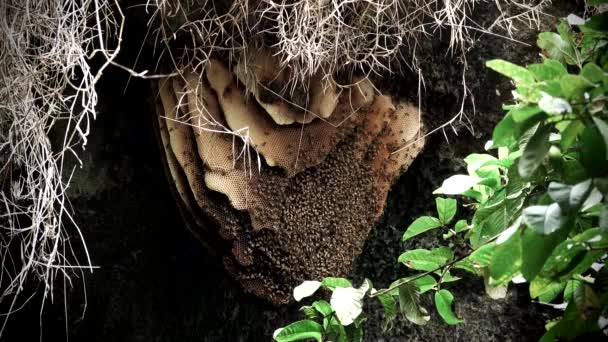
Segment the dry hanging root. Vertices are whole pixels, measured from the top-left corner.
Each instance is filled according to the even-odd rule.
[[[306,107],[289,103],[283,98],[264,96],[265,82],[280,82],[282,75],[272,75],[262,60],[253,58],[251,69],[239,64],[232,73],[221,61],[211,59],[203,72],[188,71],[183,78],[163,79],[158,84],[160,102],[158,124],[168,172],[174,182],[180,204],[197,236],[223,258],[226,268],[249,292],[277,304],[288,303],[292,288],[302,280],[347,275],[356,256],[360,253],[371,228],[382,213],[390,186],[411,163],[423,147],[418,108],[385,95],[375,94],[372,86],[366,79],[339,93],[333,81],[312,77]],[[398,153],[391,153],[401,146],[409,146]]]

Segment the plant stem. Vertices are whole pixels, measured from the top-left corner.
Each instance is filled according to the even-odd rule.
[[[400,282],[386,289],[382,290],[370,295],[369,297],[372,298],[391,292],[396,289],[404,285],[421,278],[425,276],[433,273],[446,267],[451,266],[460,261],[468,257],[470,253],[455,259],[432,270],[422,273],[410,279]]]
[[[424,272],[414,277],[396,284],[386,289],[377,292],[373,294],[369,295],[370,299],[390,292],[404,285],[421,278],[425,276],[433,273],[446,267],[449,267],[462,260],[468,257],[477,250],[483,246],[481,246],[476,249],[472,250],[468,253],[449,262],[439,266],[432,270]],[[492,242],[498,238],[502,232],[497,234],[487,241],[484,245]]]

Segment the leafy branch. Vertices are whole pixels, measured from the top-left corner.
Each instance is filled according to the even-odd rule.
[[[449,267],[467,258],[471,254],[468,254],[455,259],[432,270],[421,273],[413,277],[397,283],[393,285],[386,289],[381,290],[369,295],[370,298],[374,298],[392,292],[396,289],[410,283],[414,282],[419,279],[425,276],[433,274],[438,271]]]
[[[513,80],[513,103],[503,106],[507,113],[495,127],[485,153],[474,153],[466,157],[467,173],[450,176],[433,194],[465,198],[464,215],[471,218],[454,221],[459,214],[457,198],[436,197],[437,216],[422,216],[413,221],[403,234],[403,242],[438,229],[445,232],[443,238],[470,252],[458,257],[450,247],[406,250],[397,261],[418,273],[395,281],[386,288],[376,291],[368,280],[357,290],[346,280],[330,278],[314,283],[332,290],[332,299],[326,314],[336,313],[342,330],[334,330],[330,322],[321,326],[327,340],[361,341],[362,333],[360,322],[366,318],[361,309],[366,298],[379,300],[385,315],[385,328],[389,329],[398,313],[413,323],[423,325],[430,319],[427,310],[420,305],[419,296],[431,290],[437,311],[447,325],[464,323],[452,310],[454,297],[443,285],[461,279],[451,274],[452,270],[463,270],[483,278],[486,292],[491,298],[504,298],[510,283],[529,283],[530,299],[564,309],[563,317],[548,323],[541,341],[572,340],[580,336],[605,336],[608,331],[608,268],[604,266],[608,247],[608,97],[608,11],[585,20],[577,17],[562,21],[555,32],[542,32],[536,41],[544,56],[541,62],[523,67],[503,60],[491,60],[486,63],[487,67]],[[294,341],[298,339],[281,331],[276,341]],[[348,335],[347,330],[355,328],[357,335]],[[595,5],[605,0],[591,0]]]

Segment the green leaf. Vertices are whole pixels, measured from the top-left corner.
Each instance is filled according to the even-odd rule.
[[[350,325],[345,327],[345,332],[346,338],[343,342],[361,342],[363,339],[363,325],[361,324],[352,324]]]
[[[334,315],[330,319],[324,318],[323,323],[324,328],[326,335],[324,341],[329,340],[340,342],[348,342],[346,330],[344,325],[340,322],[338,318]],[[353,325],[355,324],[350,324]]]
[[[304,312],[304,316],[305,315],[307,319],[313,320],[317,318],[317,311],[311,306],[304,306],[300,308],[300,311]]]
[[[540,84],[539,85],[539,91],[543,92],[553,97],[559,98],[563,98],[564,96],[560,83],[560,81],[561,77],[558,79],[545,81]],[[542,92],[541,94],[541,100],[542,98]]]
[[[518,166],[519,175],[525,179],[530,178],[534,172],[542,163],[551,146],[549,139],[551,131],[551,126],[540,126],[533,135],[524,147],[522,156],[519,161]]]
[[[418,249],[407,251],[399,256],[398,261],[410,268],[417,269],[415,270],[431,271],[436,269],[450,260],[453,256],[453,252],[447,247],[442,247],[431,250]]]
[[[562,170],[563,178],[563,182],[571,184],[572,183],[576,183],[584,180],[588,178],[587,174],[583,166],[580,161],[569,156],[563,159],[563,172]]]
[[[294,322],[283,328],[274,338],[275,341],[280,342],[302,341],[304,340],[313,339],[319,342],[323,341],[322,340],[323,334],[323,327],[319,324],[313,321],[309,320],[304,320],[302,321]]]
[[[586,80],[584,77],[576,75],[569,74],[562,77],[560,81],[560,86],[563,94],[566,98],[571,99],[576,99],[581,97],[586,89],[593,86],[593,84]]]
[[[327,301],[323,300],[320,300],[313,302],[312,307],[315,309],[325,317],[330,315],[333,311],[330,304]]]
[[[572,190],[572,186],[556,182],[550,182],[547,193],[554,201],[558,203],[563,210],[568,210],[570,207],[569,203],[570,195]]]
[[[594,184],[599,191],[605,196],[608,197],[608,177],[599,177],[594,179]]]
[[[490,272],[490,284],[495,285],[493,286],[507,284],[513,277],[520,273],[522,262],[521,239],[520,234],[516,233],[503,243],[495,246],[495,252],[493,253],[492,260],[489,266]]]
[[[473,217],[473,225],[472,234],[470,238],[471,245],[475,248],[485,243],[508,227],[509,220],[512,214],[509,205],[510,201],[506,200],[499,201],[500,202],[478,208]]]
[[[525,208],[522,213],[523,215],[523,219],[527,226],[540,233],[544,233],[545,219],[549,206],[542,205],[544,206],[533,206]]]
[[[421,270],[430,271],[435,269],[443,263],[443,259],[432,260],[428,260],[430,255],[431,255],[430,251],[421,249],[414,249],[416,250],[411,250],[404,253],[399,256],[398,261],[403,264],[410,268]]]
[[[521,272],[524,278],[529,280],[534,278],[542,268],[545,262],[557,245],[563,241],[568,236],[568,229],[562,229],[548,235],[542,235],[529,229],[525,229],[521,238],[522,244],[522,263]]]
[[[449,270],[443,274],[441,278],[441,282],[442,284],[444,283],[453,282],[457,281],[461,279],[461,277],[453,276]],[[435,273],[440,273],[439,271]]]
[[[402,241],[405,241],[413,237],[422,233],[442,226],[440,220],[434,217],[426,216],[422,216],[415,220],[407,229],[402,238]]]
[[[513,154],[520,153],[519,157],[523,154],[523,150],[528,142],[532,137],[539,129],[545,119],[549,116],[543,113],[543,115],[534,116],[524,122],[519,124],[516,128],[514,133],[514,137],[518,139],[517,144],[518,150],[515,148]]]
[[[533,206],[525,208],[522,213],[524,223],[530,228],[541,234],[548,235],[562,228],[566,221],[566,217],[562,215],[561,207],[556,202],[548,206]]]
[[[557,27],[557,31],[562,39],[572,46],[575,50],[576,52],[576,45],[574,32],[571,27],[569,23],[565,20],[561,19]]]
[[[489,167],[494,166],[496,166],[504,168],[508,168],[512,166],[515,160],[516,159],[511,156],[513,155],[508,154],[508,148],[504,147],[500,147],[498,148],[499,152],[499,156],[501,154],[500,150],[504,152],[505,156],[501,156],[500,159],[498,159],[490,160],[484,163],[480,168],[481,170],[489,169],[493,171],[495,170],[498,171],[498,168],[494,167],[490,169]]]
[[[458,220],[454,226],[456,233],[459,233],[468,229],[469,227],[469,226],[466,220]]]
[[[478,248],[473,252],[469,255],[468,259],[478,266],[485,267],[489,266],[491,262],[496,251],[495,248],[496,246],[494,242],[482,246]]]
[[[585,231],[575,236],[560,243],[554,250],[543,266],[539,275],[555,280],[566,281],[576,274],[580,274],[587,271],[594,262],[605,252],[601,251],[587,251],[592,243],[588,241],[595,241],[600,242],[604,239],[598,228],[592,228]]]
[[[322,280],[322,286],[323,286],[333,291],[336,287],[341,287],[345,288],[352,287],[352,283],[347,279],[341,278],[327,277]]]
[[[475,185],[479,183],[482,179],[481,178],[467,175],[454,175],[443,181],[442,186],[434,191],[433,194],[459,195],[470,189]]]
[[[404,317],[410,321],[416,324],[421,325],[425,325],[429,321],[430,317],[427,312],[424,308],[420,306],[419,300],[419,296],[417,286],[411,283],[409,283],[399,287],[399,298],[400,310]]]
[[[497,160],[494,156],[487,154],[482,154],[474,153],[468,155],[464,160],[467,165],[467,172],[472,176],[476,175],[475,171],[476,171],[486,165],[490,162],[497,161]],[[479,177],[484,177],[482,176],[477,174]],[[495,167],[492,168],[495,169]]]
[[[433,276],[427,275],[420,277],[420,274],[416,274],[411,276],[399,279],[391,283],[389,287],[393,287],[399,284],[405,283],[410,281],[415,278],[412,282],[418,287],[419,295],[433,289],[436,286],[437,282]],[[389,294],[394,295],[398,295],[398,290],[394,290]]]
[[[442,238],[447,239],[457,234],[470,229],[470,227],[467,222],[466,220],[458,220],[454,226],[454,229],[445,234],[444,233]]]
[[[569,198],[569,205],[571,209],[577,210],[585,201],[592,190],[592,179],[587,179],[574,185],[571,190]]]
[[[478,202],[484,202],[487,195],[483,194],[479,191],[473,190],[474,189],[469,189],[461,194],[461,196],[464,196],[472,199]]]
[[[447,225],[451,221],[455,215],[457,210],[457,201],[456,199],[436,197],[436,206],[439,218],[439,220],[443,225]]]
[[[541,49],[545,50],[549,57],[550,57],[561,62],[565,62],[569,64],[577,64],[578,61],[576,55],[574,48],[570,43],[562,38],[559,34],[552,32],[543,32],[538,35],[537,44]]]
[[[587,257],[586,249],[580,245],[576,245],[568,250],[563,249],[562,244],[568,244],[572,247],[572,243],[568,240],[566,240],[556,248],[551,257],[546,262],[541,271],[541,274],[548,276],[553,279],[565,280],[570,278],[572,274],[579,273],[588,269],[594,260]],[[581,263],[583,267],[580,267]]]
[[[540,301],[544,303],[548,303],[554,300],[564,289],[566,285],[566,282],[553,281],[553,280],[541,277],[535,277],[530,283],[530,298],[536,298],[538,297]]]
[[[448,247],[442,246],[444,247],[441,247],[435,248],[431,250],[432,255],[446,260],[445,262],[451,261],[453,259],[454,255],[453,251]]]
[[[486,186],[493,189],[497,190],[500,188],[501,182],[500,174],[498,170],[499,169],[487,170],[478,169],[476,172],[478,174],[484,179],[477,184]]]
[[[326,334],[325,339],[340,341],[345,341],[343,340],[345,333],[344,328],[337,319],[337,318],[333,316],[330,318],[323,318],[323,328]]]
[[[519,174],[517,169],[519,165],[512,165],[507,171],[507,186],[506,184],[507,197],[511,198],[521,196],[522,191],[530,187],[530,183],[522,178]]]
[[[582,285],[582,281],[574,279],[572,280],[567,281],[566,286],[564,290],[563,296],[563,300],[566,302],[570,302],[576,289],[581,285]]]
[[[507,114],[494,128],[492,136],[492,140],[495,146],[509,146],[514,140],[513,136],[517,124],[514,120],[512,116],[507,113]]]
[[[608,160],[606,156],[607,151],[606,142],[596,127],[591,126],[587,126],[584,130],[581,136],[581,161],[588,175],[592,177],[602,177],[608,174]]]
[[[586,3],[587,5],[592,6],[597,6],[606,3],[608,3],[608,0],[587,0]]]
[[[603,139],[605,147],[605,151],[607,152],[606,158],[608,161],[608,124],[602,120],[596,117],[593,117],[593,120],[599,132]]]
[[[415,280],[415,284],[419,287],[420,294],[424,293],[432,289],[436,286],[437,282],[431,275],[426,275]]]
[[[588,63],[583,66],[583,67],[580,74],[587,80],[593,83],[599,83],[603,81],[603,76],[604,72],[603,71],[600,67],[593,63]]]
[[[590,193],[582,205],[581,210],[587,215],[595,213],[597,217],[599,215],[600,205],[601,199],[602,201],[603,196],[599,190],[594,188]]]
[[[605,31],[601,33],[605,33],[608,29],[608,12],[602,12],[602,13],[595,15],[592,17],[585,23],[584,28],[593,30],[598,31]]]
[[[578,136],[583,130],[585,126],[580,120],[575,120],[570,122],[564,131],[562,131],[560,144],[563,151],[567,151],[573,145],[576,140]]]
[[[602,207],[599,218],[599,228],[603,230],[604,232],[608,232],[608,203],[605,203]]]
[[[514,80],[516,84],[529,84],[534,83],[534,77],[532,73],[526,69],[518,65],[502,60],[491,60],[486,62],[486,66],[493,70],[510,78]]]
[[[542,64],[532,64],[527,66],[528,70],[530,70],[534,75],[537,81],[546,81],[560,78],[568,73],[566,68],[563,64],[558,61],[554,59],[545,59]]]
[[[386,331],[392,327],[392,323],[397,316],[397,304],[395,300],[392,295],[388,294],[382,294],[377,297],[381,304],[384,312],[384,323],[383,330]]]
[[[599,312],[602,307],[599,299],[597,295],[591,286],[587,284],[583,284],[574,291],[573,300],[582,318],[586,320],[591,319],[598,319],[595,317],[599,316]]]
[[[479,276],[480,274],[480,268],[476,267],[474,263],[468,258],[467,258],[455,263],[453,266],[453,268],[465,270],[466,271]]]
[[[591,321],[593,320],[586,321],[582,319],[579,311],[574,301],[570,301],[561,320],[551,326],[549,330],[541,337],[540,342],[569,341],[575,340],[577,336],[597,329],[597,321]]]
[[[452,325],[463,323],[464,321],[456,317],[456,316],[452,310],[453,299],[453,295],[447,290],[443,289],[436,292],[434,297],[437,310],[440,315],[447,324]]]
[[[509,112],[516,123],[522,123],[536,115],[540,114],[544,111],[536,105],[527,105],[527,106],[519,108],[515,108],[513,109]]]
[[[427,275],[420,277],[421,273],[415,274],[408,277],[403,278],[393,281],[389,287],[393,287],[404,283],[410,282],[410,281],[418,286],[418,290],[420,294],[421,294],[433,289],[437,285],[437,281],[431,275]],[[400,294],[396,289],[390,292],[391,295],[396,296]],[[416,280],[411,281],[415,278]]]

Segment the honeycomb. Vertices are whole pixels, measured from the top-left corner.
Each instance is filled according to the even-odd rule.
[[[285,98],[269,96],[259,89],[276,88],[285,75],[272,75],[268,61],[253,55],[251,66],[237,65],[232,69],[217,59],[210,60],[202,71],[187,70],[183,76],[158,80],[158,129],[168,175],[172,181],[178,202],[192,230],[207,247],[222,257],[225,267],[242,285],[246,291],[279,305],[290,302],[292,288],[304,280],[320,279],[327,276],[347,276],[354,260],[361,252],[368,234],[383,211],[389,189],[393,183],[408,167],[422,149],[424,129],[417,106],[377,92],[367,79],[353,79],[353,87],[338,89],[334,81],[311,76],[308,99],[297,105]],[[404,146],[398,154],[393,152]]]

